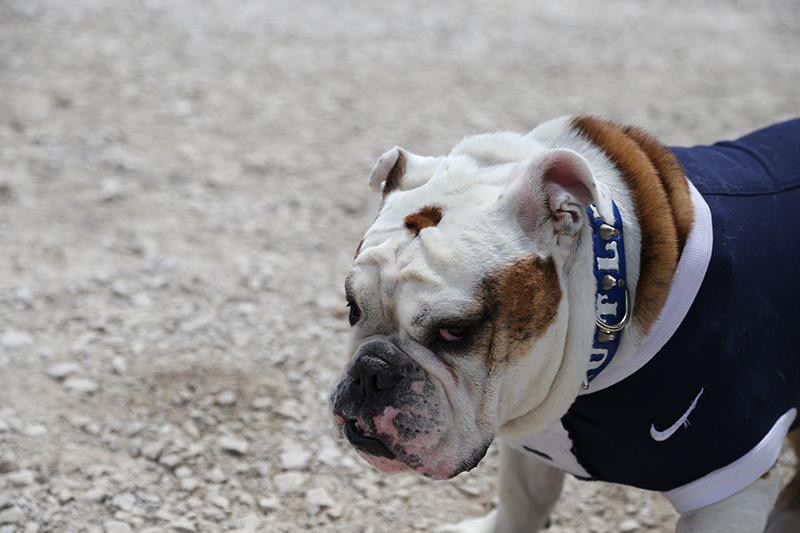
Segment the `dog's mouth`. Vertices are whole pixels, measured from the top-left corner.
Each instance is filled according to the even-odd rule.
[[[361,419],[350,419],[345,425],[345,434],[352,446],[361,452],[373,456],[386,458],[391,460],[396,459],[396,455],[367,427]]]

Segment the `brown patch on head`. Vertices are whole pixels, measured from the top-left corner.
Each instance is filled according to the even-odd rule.
[[[516,261],[496,271],[482,281],[483,300],[487,305],[493,325],[493,337],[490,349],[488,365],[521,357],[528,353],[532,344],[542,336],[555,319],[562,295],[557,272],[552,258],[544,258],[533,254]]]
[[[382,194],[384,198],[393,191],[401,189],[403,178],[406,172],[406,154],[401,150],[394,165],[388,174],[383,186]]]
[[[442,216],[442,208],[435,206],[426,206],[415,213],[405,217],[404,222],[405,227],[414,235],[418,235],[421,230],[427,227],[436,227],[441,220]]]
[[[357,247],[356,251],[354,255],[354,261],[360,255],[361,251],[364,241],[364,239],[362,238]]]
[[[641,230],[640,274],[636,291],[633,318],[644,331],[648,331],[658,316],[666,300],[677,263],[693,221],[693,210],[688,187],[680,164],[672,152],[644,131],[630,127],[624,127],[592,117],[577,117],[572,123],[581,134],[600,148],[620,172],[632,195],[634,208]]]

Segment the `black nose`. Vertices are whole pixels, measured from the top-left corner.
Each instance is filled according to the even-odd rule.
[[[381,397],[391,394],[397,385],[402,379],[402,375],[398,372],[384,359],[371,355],[363,355],[354,362],[353,375],[349,392],[352,398],[359,404],[366,402],[371,403]]]

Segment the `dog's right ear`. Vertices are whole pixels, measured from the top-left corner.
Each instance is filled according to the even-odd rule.
[[[382,155],[374,167],[369,179],[369,186],[375,192],[381,192],[384,200],[392,192],[399,190],[409,190],[421,186],[429,181],[443,157],[424,157],[405,151],[397,146]]]

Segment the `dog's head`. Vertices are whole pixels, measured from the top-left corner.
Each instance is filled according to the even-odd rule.
[[[417,156],[396,148],[384,154],[374,169],[369,184],[383,195],[380,214],[364,237],[345,285],[352,329],[349,361],[330,395],[330,407],[339,436],[345,437],[367,461],[384,472],[412,469],[432,478],[450,478],[477,465],[500,428],[542,406],[562,368],[569,320],[564,271],[571,268],[585,223],[585,206],[595,201],[605,211],[607,198],[582,156],[564,149],[546,149],[530,138],[505,133],[472,137],[460,143],[448,157],[430,158]]]

